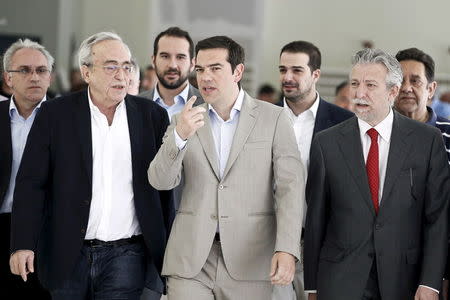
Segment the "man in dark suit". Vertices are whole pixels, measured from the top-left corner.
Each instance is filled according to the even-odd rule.
[[[17,178],[13,206],[11,248],[13,252],[10,261],[11,271],[26,280],[28,273],[33,271],[33,261],[36,254],[39,278],[50,291],[53,299],[139,299],[144,285],[161,293],[164,287],[160,274],[167,235],[167,228],[171,211],[166,206],[171,203],[170,194],[159,193],[147,181],[146,169],[157,152],[168,123],[167,113],[155,103],[126,94],[132,68],[130,51],[117,34],[102,32],[89,37],[81,44],[79,52],[79,64],[84,79],[88,84],[88,90],[75,93],[43,104],[31,130]]]
[[[293,127],[301,157],[305,170],[304,178],[306,178],[309,161],[311,141],[316,133],[333,126],[353,116],[352,113],[328,102],[322,99],[316,89],[316,84],[320,77],[321,57],[320,51],[316,46],[309,42],[303,41],[295,41],[289,43],[283,47],[280,53],[280,60],[279,67],[281,87],[284,95],[284,106],[290,118]],[[304,292],[303,273],[302,261],[296,264],[296,273],[294,278],[293,285],[286,286],[275,286],[273,292],[272,300],[289,300],[293,298],[300,300],[307,299]]]
[[[441,285],[447,251],[447,232],[450,177],[442,137],[438,129],[411,120],[393,111],[391,107],[402,83],[402,73],[400,65],[396,59],[380,50],[366,49],[358,52],[353,59],[353,66],[350,77],[351,93],[357,116],[316,135],[312,145],[306,195],[308,206],[305,237],[305,289],[311,291],[310,299],[393,299],[438,299],[438,291]]]
[[[46,93],[50,83],[50,76],[54,59],[43,46],[35,42],[25,39],[13,43],[6,51],[3,56],[3,63],[6,83],[13,93],[11,97],[5,101],[0,102],[0,228],[0,237],[2,241],[0,245],[0,290],[3,295],[12,295],[13,299],[50,299],[50,295],[40,285],[35,274],[32,274],[26,284],[10,272],[9,262],[10,252],[10,242],[11,214],[16,177],[29,131],[40,108],[42,102],[46,100]]]

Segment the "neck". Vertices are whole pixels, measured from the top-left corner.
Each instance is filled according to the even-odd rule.
[[[307,95],[304,99],[299,99],[298,101],[294,102],[287,99],[286,98],[286,102],[289,107],[296,116],[300,115],[302,113],[310,108],[314,103],[317,97],[315,89],[312,89],[311,93]]]
[[[91,93],[90,96],[93,104],[99,109],[101,113],[105,115],[108,121],[108,124],[111,125],[114,117],[115,112],[117,107],[120,103],[122,101],[116,102],[112,102],[105,99],[104,98],[96,97]]]
[[[30,103],[27,101],[19,99],[15,97],[14,96],[13,100],[15,104],[19,114],[21,116],[25,119],[29,119],[28,118],[32,113],[35,108],[40,102],[41,101],[39,101],[35,103]]]
[[[404,115],[410,118],[423,123],[427,122],[429,119],[429,114],[426,108],[425,109],[425,110],[420,111],[408,112],[404,113]]]
[[[175,89],[168,89],[164,87],[164,86],[158,83],[156,87],[161,98],[165,104],[170,106],[174,104],[175,102],[175,97],[182,92],[189,82],[187,81],[179,87]]]
[[[231,111],[236,101],[240,91],[238,87],[236,87],[236,89],[229,98],[225,101],[218,101],[214,104],[212,105],[215,110],[221,118],[225,121],[227,121],[230,117]]]

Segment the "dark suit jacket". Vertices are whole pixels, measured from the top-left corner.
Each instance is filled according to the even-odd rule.
[[[173,189],[173,201],[174,199],[173,205],[176,210],[178,210],[181,201],[183,186],[184,188],[184,177],[182,177],[182,178],[179,185]],[[186,99],[186,100],[190,99],[193,95],[197,96],[197,100],[195,101],[194,106],[200,105],[200,104],[204,103],[204,101],[198,89],[193,86],[189,84],[188,99]],[[153,101],[154,93],[156,86],[155,88],[148,91],[142,92],[139,96]]]
[[[306,195],[308,207],[306,222],[305,243],[305,290],[317,290],[319,300],[336,299],[361,299],[374,258],[377,266],[381,297],[385,300],[412,299],[419,283],[439,290],[441,284],[447,252],[447,229],[450,176],[441,134],[437,129],[409,119],[394,112],[394,119],[382,198],[378,215],[375,215],[368,184],[358,125],[356,116],[332,128],[319,133],[313,141]]]
[[[9,110],[10,100],[5,101],[1,101],[0,104],[0,207],[2,206],[9,184],[11,174],[12,162],[12,153],[11,130],[11,122],[9,114]]]
[[[37,250],[37,262],[40,279],[50,289],[58,287],[71,271],[80,253],[87,227],[92,193],[92,171],[93,173],[91,122],[87,91],[83,91],[43,103],[30,132],[16,181],[12,218],[11,250],[28,249]],[[158,192],[147,182],[147,168],[160,147],[164,133],[169,122],[166,112],[156,104],[141,98],[127,95],[125,99],[130,136],[132,164],[134,200],[137,216],[147,249],[148,259],[146,286],[155,290],[162,291],[162,282],[159,276],[162,264],[168,233],[166,229],[174,213],[167,207],[171,202],[171,193]]]

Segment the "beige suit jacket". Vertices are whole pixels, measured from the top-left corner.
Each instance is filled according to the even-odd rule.
[[[183,172],[186,180],[182,194],[182,199],[171,232],[165,254],[162,275],[191,278],[197,275],[204,265],[209,254],[217,227],[219,226],[223,256],[228,271],[235,280],[269,280],[271,258],[276,251],[286,252],[300,258],[299,250],[304,198],[304,181],[301,161],[293,131],[287,116],[282,108],[252,98],[245,94],[227,164],[222,178],[219,177],[218,158],[211,129],[207,103],[202,104],[207,111],[205,115],[205,125],[189,138],[185,147],[181,150],[176,146],[174,132],[178,117],[172,118],[172,124],[168,127],[163,144],[149,167],[148,174],[151,185],[160,190],[171,189],[177,186]]]

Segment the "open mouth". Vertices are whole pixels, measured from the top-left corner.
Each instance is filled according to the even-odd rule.
[[[215,90],[217,90],[213,87],[204,87],[201,89],[207,93],[209,93]]]

